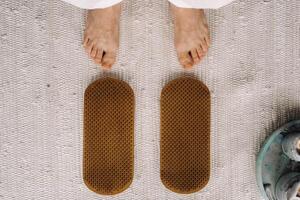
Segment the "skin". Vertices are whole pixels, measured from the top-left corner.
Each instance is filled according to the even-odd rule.
[[[87,24],[84,36],[84,40],[83,44],[88,54],[94,61],[96,63],[100,65],[105,69],[110,69],[116,60],[117,51],[119,47],[119,27],[121,8],[121,4],[117,4],[108,8],[102,9],[88,10]],[[191,68],[200,62],[206,54],[210,45],[210,40],[209,31],[205,15],[203,9],[190,9],[177,7],[171,4],[171,11],[174,19],[175,45],[179,61],[182,66],[187,69]]]
[[[194,9],[180,8],[175,6],[171,4],[171,10],[173,17],[174,21],[175,37],[175,46],[177,53],[179,61],[184,68],[188,69],[199,63],[203,59],[207,52],[210,45],[210,36],[207,21],[203,9]]]
[[[119,27],[121,8],[120,4],[117,4],[109,8],[101,9],[89,10],[87,18],[87,24],[84,36],[84,40],[83,45],[87,52],[89,56],[93,59],[96,64],[102,65],[102,67],[106,69],[110,69],[116,60],[117,51],[119,47]]]

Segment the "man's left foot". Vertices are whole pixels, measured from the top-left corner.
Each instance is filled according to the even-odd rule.
[[[210,45],[210,38],[209,31],[206,18],[203,9],[194,9],[180,8],[175,6],[171,3],[171,11],[174,19],[175,35],[175,45],[179,60],[181,64],[184,68],[192,68],[196,64],[200,62],[206,54]]]

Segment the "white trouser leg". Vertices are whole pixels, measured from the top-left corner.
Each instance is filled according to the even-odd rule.
[[[234,0],[169,0],[171,3],[178,7],[187,8],[198,8],[207,9],[211,8],[212,9],[216,9],[226,5],[233,1]]]
[[[90,9],[105,8],[109,7],[121,2],[123,0],[62,0],[64,1],[71,4],[84,9]]]

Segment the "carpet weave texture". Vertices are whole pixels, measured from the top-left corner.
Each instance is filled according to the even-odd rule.
[[[94,200],[98,199],[135,200],[147,199],[152,200],[199,200],[238,200],[242,199],[261,200],[255,178],[255,159],[262,143],[275,129],[287,122],[300,117],[300,0],[237,0],[218,10],[206,10],[211,33],[212,44],[208,54],[202,62],[192,70],[185,72],[179,65],[173,43],[173,28],[167,1],[155,0],[125,0],[122,6],[120,48],[117,62],[111,72],[102,71],[86,54],[82,46],[82,41],[86,12],[82,10],[58,0],[23,0],[0,0],[0,171],[0,199],[7,200],[23,199],[54,200]],[[83,116],[84,92],[90,83],[100,78],[110,76],[126,81],[133,89],[135,97],[134,179],[129,188],[122,193],[113,197],[106,197],[92,192],[83,184]],[[180,195],[166,189],[160,181],[160,92],[167,83],[183,74],[194,75],[211,89],[211,177],[209,184],[200,192],[188,195]]]

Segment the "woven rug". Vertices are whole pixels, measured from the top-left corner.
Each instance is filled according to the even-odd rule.
[[[178,63],[173,43],[173,28],[168,10],[168,2],[159,0],[124,0],[121,27],[121,43],[117,63],[111,72],[104,72],[87,57],[81,45],[85,21],[85,11],[58,0],[22,1],[0,0],[0,170],[0,199],[9,200],[14,199],[63,200],[121,199],[177,200],[181,199],[222,200],[261,199],[255,180],[255,159],[261,145],[267,136],[279,126],[300,116],[300,2],[296,0],[283,1],[237,0],[221,9],[207,11],[212,38],[212,46],[205,60],[191,71],[184,72]],[[128,82],[134,90],[136,99],[135,134],[135,172],[133,182],[129,189],[118,195],[111,197],[98,195],[90,191],[83,183],[82,172],[83,118],[83,94],[87,86],[95,79],[107,76],[117,77]],[[212,117],[211,148],[212,166],[210,183],[203,191],[189,195],[180,195],[167,190],[160,181],[159,168],[159,130],[160,126],[159,103],[161,90],[166,83],[185,73],[196,76],[209,87],[212,97]]]

